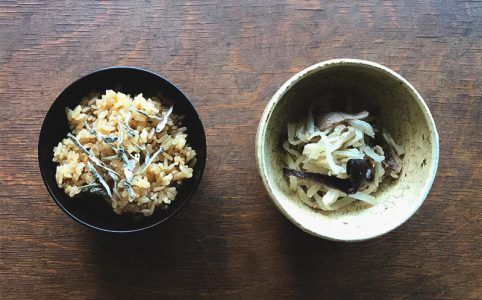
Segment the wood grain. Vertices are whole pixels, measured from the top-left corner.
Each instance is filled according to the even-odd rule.
[[[164,1],[1,1],[0,8],[0,299],[52,298],[82,298],[87,299],[181,296],[277,298],[281,297],[354,298],[482,299],[481,149],[482,1],[325,1]],[[268,100],[281,84],[296,72],[316,62],[338,57],[349,57],[373,60],[396,70],[411,82],[425,98],[434,116],[441,138],[441,157],[437,179],[429,196],[419,212],[405,225],[384,237],[363,243],[345,244],[320,240],[303,233],[288,222],[269,201],[257,174],[254,155],[254,140],[257,123]],[[43,118],[54,99],[73,80],[93,70],[113,65],[140,66],[160,73],[180,87],[192,100],[205,124],[208,143],[208,163],[199,192],[183,212],[160,229],[148,235],[116,237],[99,234],[77,224],[60,211],[49,197],[40,177],[36,156],[37,139]]]

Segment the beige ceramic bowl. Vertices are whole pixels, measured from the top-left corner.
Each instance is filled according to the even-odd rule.
[[[394,229],[409,219],[421,205],[431,188],[437,169],[439,153],[439,140],[434,121],[426,104],[420,95],[411,84],[398,74],[384,66],[368,61],[352,59],[336,59],[319,63],[303,70],[291,78],[277,91],[268,104],[259,123],[256,140],[256,158],[262,180],[269,195],[276,206],[290,221],[303,230],[313,235],[332,240],[345,241],[360,241],[380,236]],[[286,140],[287,122],[296,121],[306,116],[311,101],[318,101],[320,105],[328,105],[341,108],[348,97],[352,100],[353,106],[359,109],[366,109],[380,119],[384,127],[388,129],[395,141],[402,146],[406,153],[403,162],[403,168],[399,178],[395,180],[385,180],[374,195],[380,200],[377,206],[366,206],[358,202],[334,212],[323,212],[309,208],[290,192],[287,181],[282,174],[284,152],[281,145]]]

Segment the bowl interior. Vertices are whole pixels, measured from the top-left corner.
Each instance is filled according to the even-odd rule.
[[[381,66],[369,63],[340,61],[332,63],[320,64],[301,72],[288,81],[273,98],[260,124],[258,135],[258,158],[262,177],[269,193],[278,207],[291,221],[304,230],[315,235],[330,239],[350,241],[361,240],[377,236],[389,231],[406,221],[422,203],[432,183],[438,160],[438,138],[433,121],[423,101],[416,91],[400,76]],[[403,168],[399,178],[395,180],[385,179],[375,194],[381,202],[375,206],[369,206],[358,202],[333,212],[321,212],[308,207],[290,193],[288,183],[282,174],[284,151],[281,144],[287,139],[287,123],[297,121],[307,116],[309,106],[313,102],[322,109],[328,111],[346,111],[347,101],[351,102],[354,112],[366,110],[380,119],[382,126],[388,130],[396,141],[406,152],[403,162]]]
[[[51,196],[64,211],[78,221],[91,227],[105,231],[120,232],[136,231],[154,226],[165,220],[182,208],[193,195],[201,179],[204,169],[206,154],[206,143],[204,129],[197,113],[192,105],[185,95],[173,85],[156,74],[140,69],[124,67],[114,67],[95,72],[84,77],[73,83],[62,92],[50,108],[44,120],[40,134],[38,150],[40,170],[44,181]],[[74,108],[85,97],[92,93],[104,93],[108,88],[134,96],[139,93],[143,93],[145,97],[161,94],[174,103],[174,113],[185,116],[183,123],[188,129],[188,142],[197,153],[197,159],[192,178],[183,182],[174,201],[165,209],[158,209],[150,218],[134,218],[130,215],[120,215],[115,214],[109,204],[99,196],[83,193],[73,198],[68,197],[57,185],[55,179],[56,163],[52,162],[53,154],[53,148],[64,138],[69,131],[68,123],[65,111],[65,107]]]

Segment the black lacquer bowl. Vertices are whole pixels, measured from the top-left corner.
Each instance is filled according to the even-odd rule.
[[[204,170],[206,158],[206,143],[205,134],[202,123],[195,109],[189,100],[180,90],[167,80],[156,74],[142,69],[129,67],[113,67],[105,69],[101,69],[79,79],[66,88],[57,98],[50,108],[45,118],[40,132],[38,148],[38,156],[41,175],[49,193],[58,206],[68,215],[75,220],[87,226],[104,232],[121,233],[136,232],[154,227],[162,223],[181,210],[194,194],[200,182]],[[183,126],[187,127],[188,142],[192,148],[196,150],[197,163],[194,167],[193,178],[184,181],[178,189],[178,193],[174,201],[170,203],[167,209],[159,209],[150,217],[143,217],[137,218],[130,214],[122,215],[115,214],[109,204],[100,196],[83,193],[71,199],[66,193],[56,185],[55,174],[57,164],[52,161],[53,155],[53,148],[70,132],[65,111],[66,107],[73,108],[78,105],[82,98],[93,92],[104,93],[108,88],[134,96],[142,92],[146,98],[160,93],[174,104],[174,113],[185,116],[183,120]]]

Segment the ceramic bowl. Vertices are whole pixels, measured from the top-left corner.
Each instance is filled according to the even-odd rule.
[[[263,183],[274,204],[290,221],[303,230],[313,235],[327,239],[341,241],[360,241],[380,236],[396,228],[408,220],[419,208],[428,194],[436,175],[439,153],[439,138],[433,118],[424,100],[411,84],[400,75],[386,67],[376,63],[357,59],[335,59],[316,64],[301,71],[285,82],[268,103],[259,123],[256,140],[256,157],[259,170]],[[305,205],[289,190],[288,181],[282,174],[284,150],[281,145],[287,138],[287,123],[297,121],[306,116],[310,103],[317,101],[316,105],[330,107],[334,110],[343,110],[346,100],[350,99],[354,107],[367,110],[378,117],[383,125],[406,152],[399,178],[395,180],[384,180],[374,195],[380,202],[373,207],[357,202],[331,213],[312,209]]]
[[[54,101],[45,118],[40,133],[38,147],[38,156],[41,174],[46,187],[53,200],[65,213],[78,222],[94,229],[106,232],[117,233],[137,232],[157,226],[165,221],[181,210],[194,194],[200,182],[204,169],[206,157],[206,143],[205,134],[202,123],[195,109],[187,97],[174,85],[159,75],[143,69],[128,67],[112,67],[94,72],[83,77],[69,85]],[[66,106],[73,109],[83,98],[93,92],[98,93],[104,93],[108,88],[128,94],[135,95],[142,93],[147,97],[161,94],[173,102],[175,114],[184,115],[183,125],[187,127],[188,142],[196,152],[197,161],[193,171],[193,177],[183,182],[174,201],[170,203],[167,209],[157,209],[152,216],[147,218],[135,218],[131,215],[125,214],[120,216],[114,213],[110,205],[99,196],[86,193],[81,193],[77,198],[70,198],[57,185],[55,178],[57,164],[52,161],[53,155],[53,148],[66,136],[69,131],[68,123],[65,111]]]

